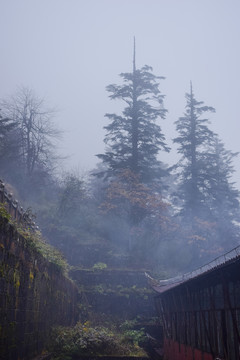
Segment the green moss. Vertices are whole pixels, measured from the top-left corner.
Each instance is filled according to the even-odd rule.
[[[29,278],[29,279],[31,283],[34,279],[34,275],[32,271],[30,269]]]
[[[18,270],[15,269],[14,272],[13,278],[14,286],[17,290],[19,289],[20,285],[20,275],[18,271]]]
[[[6,204],[0,202],[0,221],[4,221],[12,225],[15,231],[25,239],[25,244],[28,249],[32,252],[36,252],[40,254],[51,263],[55,265],[59,271],[64,273],[67,277],[68,271],[68,265],[66,261],[58,250],[47,243],[42,237],[41,233],[38,231],[34,231],[30,228],[26,228],[24,224],[19,223],[11,217],[6,208]],[[4,245],[0,246],[4,248]]]
[[[6,206],[8,205],[5,203],[0,203],[0,217],[3,219],[7,219],[5,220],[10,221],[11,217],[11,216],[8,212]]]

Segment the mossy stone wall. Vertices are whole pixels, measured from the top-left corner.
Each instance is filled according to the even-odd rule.
[[[48,338],[51,326],[62,325],[66,326],[74,324],[78,320],[77,307],[77,290],[75,285],[61,273],[60,269],[54,264],[50,263],[39,253],[33,248],[26,244],[26,240],[21,236],[17,232],[11,224],[4,218],[0,218],[0,360],[15,360],[31,359],[34,355],[38,354],[43,350]]]

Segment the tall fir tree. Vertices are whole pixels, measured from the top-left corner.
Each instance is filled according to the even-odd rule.
[[[234,172],[233,160],[238,154],[225,149],[223,142],[219,140],[218,136],[214,136],[207,153],[207,156],[204,161],[207,175],[206,180],[206,203],[210,210],[211,217],[211,221],[216,224],[216,231],[217,237],[216,241],[222,245],[224,250],[228,250],[232,247],[237,245],[239,241],[240,220],[239,191],[235,188],[235,184],[232,181],[232,176]]]
[[[110,84],[106,89],[110,93],[109,97],[113,100],[118,99],[124,101],[127,105],[124,109],[121,115],[107,113],[106,116],[111,122],[103,128],[107,131],[104,141],[107,146],[104,154],[97,155],[107,167],[107,173],[111,176],[116,175],[119,171],[129,169],[135,174],[139,175],[140,180],[146,183],[159,179],[166,174],[166,170],[161,162],[157,157],[160,150],[169,151],[165,141],[165,137],[160,126],[155,122],[159,119],[164,119],[167,111],[164,107],[163,102],[164,97],[159,90],[159,80],[164,78],[153,75],[151,66],[145,66],[140,69],[136,69],[135,40],[134,42],[133,69],[131,73],[121,73],[120,76],[123,80],[123,85]]]
[[[204,117],[205,113],[215,111],[213,107],[205,106],[204,103],[196,100],[193,91],[191,82],[190,87],[190,93],[186,95],[187,104],[186,105],[186,110],[183,117],[181,117],[175,122],[178,135],[173,141],[178,144],[178,151],[182,156],[176,167],[179,171],[180,179],[180,184],[177,195],[182,200],[182,215],[190,219],[206,211],[205,202],[205,184],[206,176],[205,165],[203,161],[203,154],[205,146],[209,143],[214,134],[208,127],[209,120]]]
[[[233,153],[225,149],[224,145],[214,133],[208,127],[209,121],[204,115],[208,112],[216,111],[212,107],[204,106],[204,102],[198,102],[195,98],[191,85],[189,94],[186,94],[187,101],[185,114],[176,121],[176,128],[179,134],[173,141],[178,144],[178,151],[182,156],[176,167],[179,178],[179,185],[176,194],[180,201],[180,214],[188,233],[187,237],[192,248],[194,264],[192,266],[196,265],[196,261],[202,262],[210,260],[214,254],[216,256],[235,246],[239,241],[239,227],[240,223],[239,204],[239,192],[235,188],[231,180],[232,175],[234,171],[233,164],[233,160],[237,153]]]

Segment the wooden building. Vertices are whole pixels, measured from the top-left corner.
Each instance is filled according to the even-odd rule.
[[[214,359],[235,360],[240,359],[240,247],[238,247],[207,265],[193,272],[167,280],[159,281],[158,282],[149,277],[152,286],[158,294],[156,297],[156,308],[163,324],[164,340],[164,360],[216,360]]]

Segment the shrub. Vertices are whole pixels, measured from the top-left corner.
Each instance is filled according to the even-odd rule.
[[[62,360],[79,358],[81,356],[99,355],[124,356],[143,356],[147,354],[140,348],[136,342],[132,341],[132,337],[127,337],[123,334],[105,327],[99,326],[91,327],[89,322],[85,322],[84,324],[78,323],[73,328],[59,327],[54,329],[52,333],[49,349],[52,353],[55,360]],[[134,334],[134,338],[136,338],[136,334]]]
[[[95,271],[99,271],[103,270],[107,268],[107,265],[105,263],[99,262],[95,264],[94,264],[92,268],[94,272]]]

